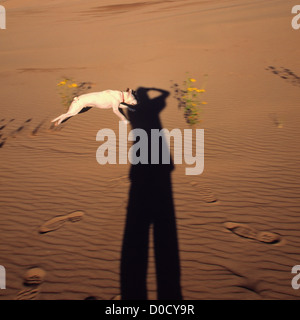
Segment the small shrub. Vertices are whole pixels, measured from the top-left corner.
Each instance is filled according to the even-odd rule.
[[[92,87],[92,83],[90,82],[77,82],[73,79],[65,77],[61,81],[57,83],[59,95],[60,95],[62,104],[65,108],[67,110],[75,97],[83,94],[88,92]]]
[[[204,88],[204,82],[200,88],[195,87],[195,83],[197,80],[193,78],[188,77],[181,86],[175,83],[172,87],[173,87],[175,94],[175,98],[177,99],[179,108],[183,109],[184,117],[186,121],[189,125],[195,125],[202,121],[201,116],[203,106],[208,103],[202,99],[203,94],[206,92]]]

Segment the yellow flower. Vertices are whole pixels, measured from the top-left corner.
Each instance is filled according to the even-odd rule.
[[[192,106],[195,107],[198,105],[194,103],[193,104],[192,102]]]
[[[194,90],[194,88],[189,88],[186,90],[190,91],[190,92]]]
[[[73,83],[67,86],[70,88],[78,87],[77,86],[77,84],[75,83]]]
[[[196,80],[192,78],[188,79],[192,82],[196,82]]]
[[[197,89],[197,92],[201,93],[199,92],[205,92],[205,89]]]
[[[57,84],[59,86],[67,84],[66,83],[66,81],[62,81]]]
[[[207,104],[207,102],[203,101],[204,102],[200,102],[203,104]]]

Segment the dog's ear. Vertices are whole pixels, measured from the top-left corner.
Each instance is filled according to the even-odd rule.
[[[130,89],[128,88],[127,87],[126,92],[129,92]]]

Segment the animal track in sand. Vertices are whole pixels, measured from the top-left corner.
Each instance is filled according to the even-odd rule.
[[[23,289],[17,293],[15,300],[33,300],[37,298],[40,292],[40,286],[44,281],[46,274],[46,272],[42,269],[37,267],[33,267],[26,271],[23,278],[24,278],[24,289]]]
[[[39,134],[51,133],[55,133],[62,130],[65,127],[63,126],[56,127],[52,122],[48,128],[45,128],[45,123],[49,123],[48,122],[47,118],[46,120],[41,121],[36,127],[31,130],[31,137],[35,137],[41,135]]]
[[[41,129],[43,126],[45,122],[45,120],[41,121],[31,132],[32,137],[33,136],[37,136],[41,131]],[[54,126],[52,124],[49,129],[50,130],[52,130]]]
[[[85,213],[82,211],[75,211],[68,214],[62,216],[58,216],[51,219],[44,223],[39,229],[39,233],[41,233],[41,234],[56,230],[62,227],[67,221],[74,222],[80,221]]]
[[[265,69],[267,70],[278,76],[283,79],[288,81],[290,83],[295,86],[300,86],[300,77],[298,76],[293,72],[290,69],[282,67],[278,68],[274,66],[269,66]]]
[[[26,130],[29,126],[29,124],[32,120],[31,118],[24,121],[23,124],[19,125],[16,129],[12,129],[9,131],[8,125],[16,119],[11,119],[4,123],[5,119],[1,119],[0,122],[0,148],[1,148],[6,144],[8,140],[13,138],[14,139],[23,134],[24,134],[25,128]],[[47,128],[46,129],[44,124],[48,122],[48,120],[42,120],[38,125],[33,128],[29,129],[29,134],[31,137],[35,137],[43,133],[55,133],[63,129],[64,126],[60,126],[59,128],[55,127],[54,124],[49,124],[51,125]]]
[[[255,229],[247,225],[238,223],[231,222],[228,222],[224,223],[225,228],[226,228],[237,235],[241,237],[247,238],[259,241],[264,243],[271,244],[275,244],[281,241],[281,239],[280,235],[271,232],[265,231],[258,231]]]
[[[14,130],[10,133],[10,137],[14,138],[26,128],[28,123],[31,122],[32,119],[27,119],[21,126]]]
[[[0,128],[1,133],[0,140],[0,148],[2,148],[6,142],[8,137],[9,136],[5,135],[5,131],[3,131],[9,124],[10,123],[14,121],[16,119],[10,119],[6,124],[2,124]],[[5,121],[5,119],[1,119],[1,122]]]

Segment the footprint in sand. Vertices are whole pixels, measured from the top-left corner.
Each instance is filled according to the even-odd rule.
[[[201,200],[207,203],[216,203],[218,200],[216,196],[214,194],[210,188],[204,185],[205,186],[199,186],[198,183],[199,182],[193,181],[189,183],[196,188],[197,192],[198,195]]]
[[[6,139],[3,139],[0,143],[0,147],[1,149],[4,145],[6,141]]]
[[[116,178],[111,179],[107,181],[110,185],[112,187],[118,186],[119,188],[120,184],[122,186],[128,186],[129,184],[129,179],[128,175],[126,175]]]
[[[255,240],[269,244],[273,244],[277,243],[281,241],[281,237],[277,234],[271,232],[265,231],[258,231],[247,225],[238,223],[230,222],[226,222],[225,224],[224,222],[225,229],[226,228],[237,235],[242,237],[251,239]]]
[[[33,287],[35,288],[26,288],[22,290],[19,292],[18,293],[15,299],[16,300],[33,300],[37,298],[40,292],[40,289],[37,287]]]
[[[35,267],[28,270],[27,271],[24,276],[24,280],[23,283],[25,288],[17,293],[16,300],[33,300],[37,298],[40,292],[40,286],[44,281],[46,274],[46,273],[43,269],[36,267]]]
[[[89,296],[84,299],[85,300],[100,300],[95,296]]]
[[[27,285],[39,285],[44,281],[46,274],[46,273],[43,269],[36,267],[35,267],[28,270],[27,271],[24,276],[24,284]]]
[[[44,223],[39,229],[39,233],[45,233],[59,229],[63,225],[68,221],[73,222],[80,221],[85,213],[82,211],[75,211],[66,215],[60,216],[55,217]]]

